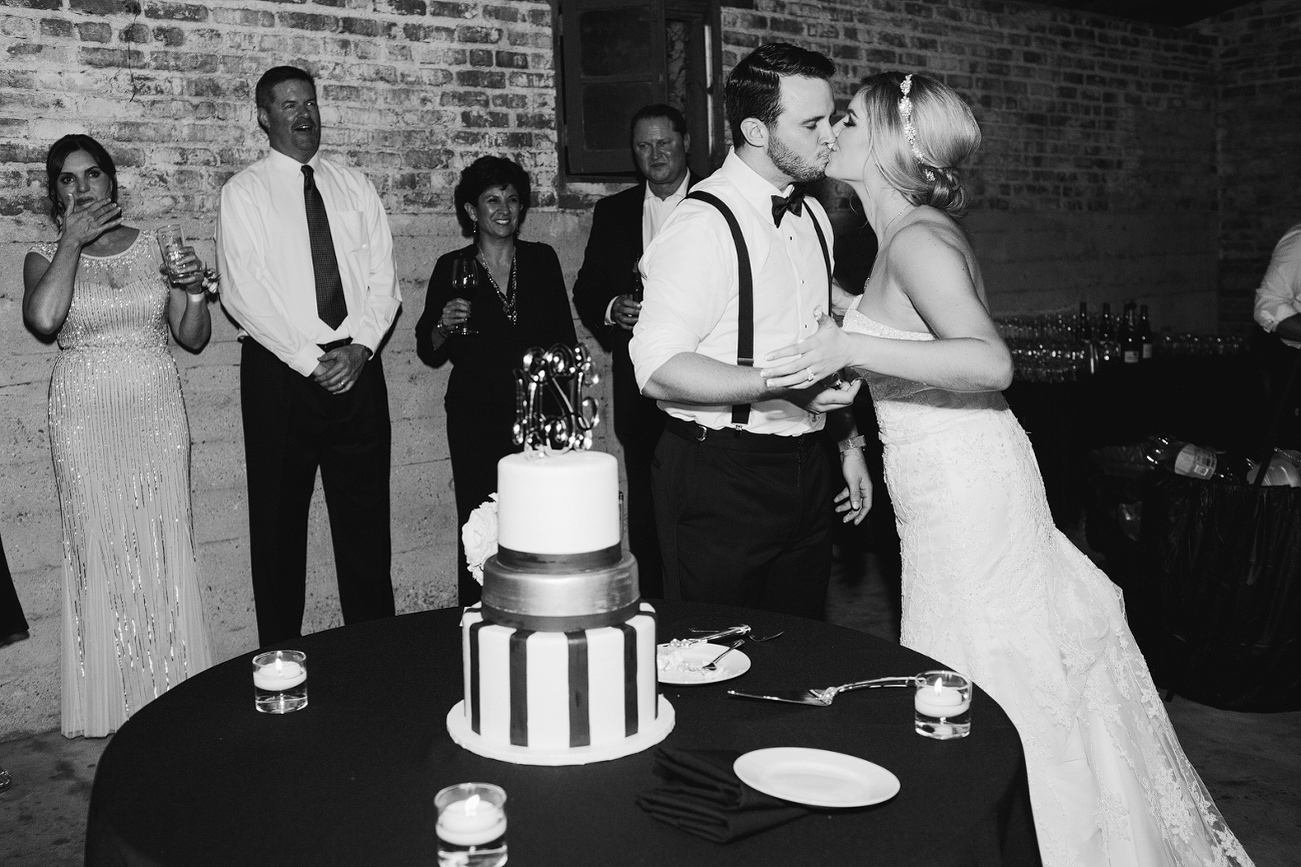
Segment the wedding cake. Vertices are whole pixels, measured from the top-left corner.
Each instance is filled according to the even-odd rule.
[[[478,754],[519,764],[560,765],[601,761],[639,752],[661,741],[674,726],[673,709],[657,690],[655,611],[639,598],[635,559],[621,549],[617,461],[602,452],[529,448],[498,463],[497,552],[484,562],[482,602],[466,609],[462,619],[464,698],[448,713],[447,725],[454,742]]]

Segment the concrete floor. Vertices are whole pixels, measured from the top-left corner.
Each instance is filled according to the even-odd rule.
[[[1301,861],[1301,712],[1277,714],[1249,714],[1218,710],[1177,697],[1166,706],[1186,752],[1232,828],[1259,867],[1291,867]],[[0,863],[10,867],[68,867],[82,863],[85,822],[96,765],[108,739],[65,739],[56,731],[0,743],[0,765],[12,772],[13,786],[0,796]],[[842,546],[829,597],[829,621],[898,641],[898,600],[897,573],[873,555],[852,546]]]

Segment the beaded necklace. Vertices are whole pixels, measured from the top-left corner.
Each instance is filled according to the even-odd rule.
[[[485,259],[480,257],[489,282],[502,302],[504,311],[511,325],[517,325],[517,309],[516,298],[517,294],[516,267],[516,258],[513,253],[508,282],[507,292],[503,292],[494,277]]]

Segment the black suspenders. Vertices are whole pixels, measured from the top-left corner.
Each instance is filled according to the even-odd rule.
[[[721,199],[707,192],[695,190],[688,193],[686,197],[705,202],[715,207],[726,220],[734,241],[738,258],[738,334],[737,365],[744,367],[752,367],[754,363],[754,324],[753,279],[748,249],[738,223],[732,211]],[[822,229],[810,207],[809,216],[812,221],[822,250],[827,276],[828,307],[826,313],[830,315],[832,307],[832,269],[828,246]],[[732,407],[732,426],[744,426],[749,420],[750,404],[739,404]]]

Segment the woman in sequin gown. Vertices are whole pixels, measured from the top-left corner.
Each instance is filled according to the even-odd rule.
[[[62,669],[62,730],[65,736],[108,736],[143,705],[212,662],[202,609],[192,534],[189,477],[190,437],[177,368],[168,348],[168,331],[190,351],[202,349],[212,327],[203,290],[202,265],[190,250],[169,279],[160,274],[161,257],[153,233],[125,226],[117,199],[116,171],[110,155],[89,136],[66,136],[53,145],[47,159],[48,189],[59,240],[35,245],[24,264],[24,319],[35,332],[57,335],[60,351],[53,368],[49,396],[50,442],[62,515],[64,562]]]
[[[868,79],[839,123],[828,175],[852,185],[879,240],[879,252],[863,294],[845,314],[843,330],[827,319],[813,337],[774,353],[769,382],[797,388],[848,366],[865,376],[874,401],[884,449],[885,472],[899,530],[903,568],[902,643],[971,676],[1012,717],[1023,742],[1040,849],[1046,867],[1181,867],[1252,864],[1184,754],[1126,622],[1118,589],[1054,527],[1031,444],[1000,393],[1012,380],[1011,358],[988,314],[985,290],[975,253],[956,220],[966,200],[957,168],[980,144],[980,131],[962,99],[934,79],[888,72]]]

